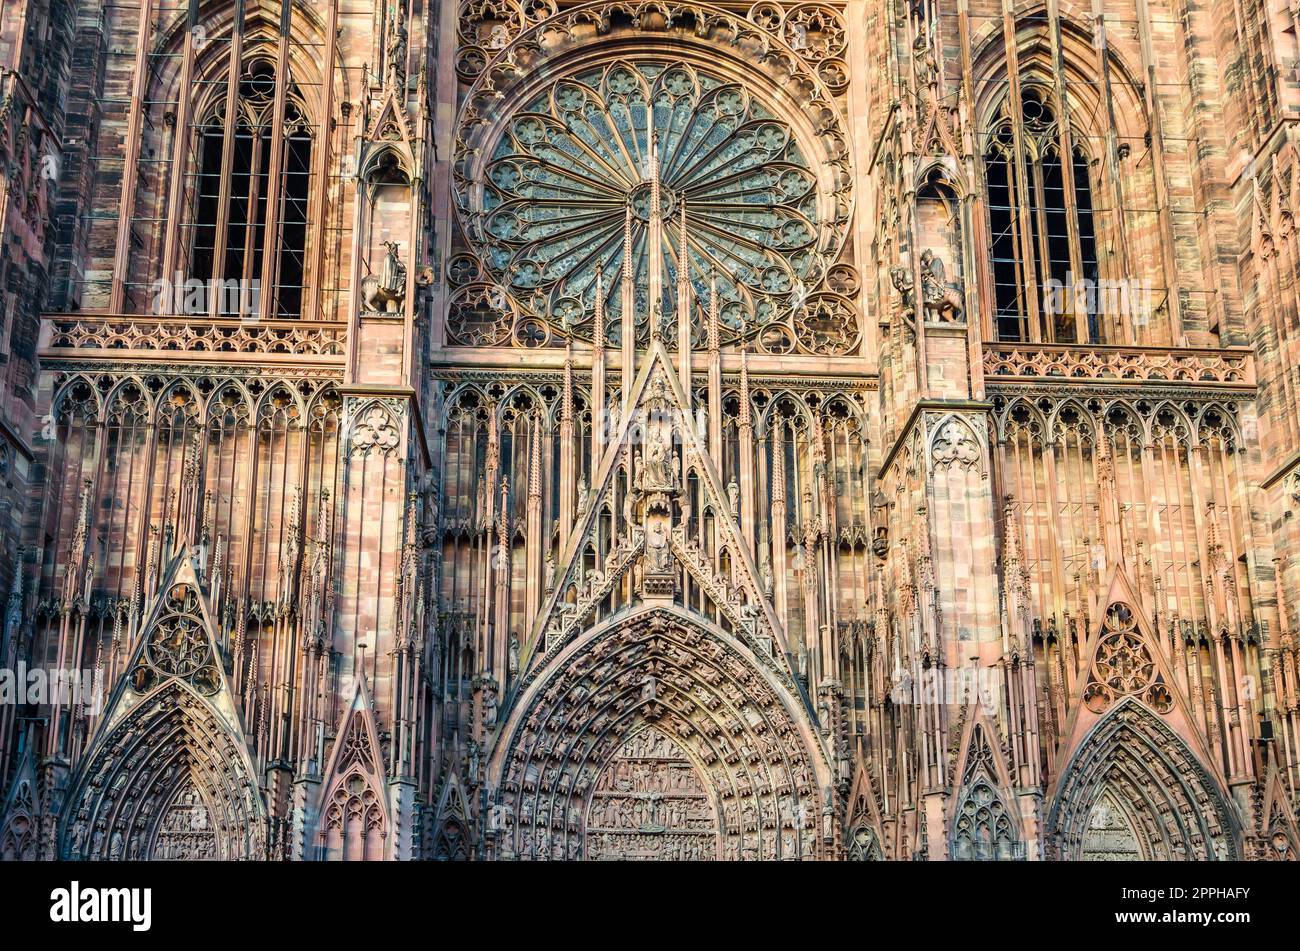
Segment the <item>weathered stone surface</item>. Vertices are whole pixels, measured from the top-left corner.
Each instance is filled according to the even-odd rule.
[[[1287,11],[1114,0],[1096,16],[1060,3],[1018,19],[1001,4],[486,2],[414,5],[338,0],[304,5],[208,4],[192,23],[158,7],[19,2],[0,22],[0,668],[76,678],[69,689],[0,702],[0,859],[105,858],[852,860],[1296,858],[1300,745],[1298,307],[1296,31]]]

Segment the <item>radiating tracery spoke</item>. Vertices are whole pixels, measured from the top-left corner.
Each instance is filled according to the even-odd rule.
[[[532,99],[506,124],[486,166],[481,211],[484,262],[493,279],[508,290],[522,317],[548,318],[564,332],[591,339],[598,269],[602,270],[609,341],[617,344],[624,272],[630,268],[637,292],[638,334],[644,338],[650,247],[652,149],[657,149],[663,221],[663,311],[672,311],[681,252],[684,206],[688,273],[698,299],[707,301],[712,274],[717,276],[724,332],[734,333],[745,320],[761,327],[821,279],[823,265],[817,180],[788,125],[754,99],[743,86],[682,63],[620,61],[565,77]]]

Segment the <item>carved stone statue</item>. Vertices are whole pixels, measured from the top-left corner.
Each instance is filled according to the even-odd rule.
[[[513,635],[509,638],[508,651],[508,671],[512,679],[518,676],[520,668],[520,646],[518,638]]]
[[[963,303],[960,284],[946,281],[946,270],[942,260],[931,249],[925,249],[921,255],[922,302],[926,321],[956,322],[963,319]]]
[[[666,534],[663,523],[656,518],[648,528],[646,544],[649,570],[653,572],[663,572],[669,568],[669,552]]]
[[[362,282],[362,291],[365,311],[397,313],[405,299],[407,270],[405,265],[398,256],[398,246],[396,242],[383,241],[386,253],[378,272],[367,276]]]
[[[643,487],[648,491],[669,488],[674,485],[671,469],[671,435],[663,421],[652,424],[647,434]]]
[[[406,81],[407,40],[408,35],[404,19],[404,4],[400,2],[395,6],[395,16],[391,26],[387,46],[387,80],[390,86],[401,87]]]

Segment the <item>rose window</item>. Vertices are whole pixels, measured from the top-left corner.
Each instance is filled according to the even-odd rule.
[[[625,274],[631,277],[638,340],[647,340],[651,255],[660,255],[663,295],[658,312],[675,314],[679,274],[684,266],[691,285],[697,344],[705,339],[705,309],[716,281],[724,342],[745,334],[789,349],[794,337],[807,346],[843,352],[857,340],[856,318],[846,320],[835,295],[817,294],[843,239],[842,221],[794,129],[741,84],[689,63],[646,59],[586,67],[526,98],[486,145],[481,174],[461,202],[463,219],[483,268],[459,264],[450,327],[453,338],[468,345],[504,342],[509,327],[517,345],[541,345],[553,338],[592,339],[598,289],[604,301],[607,343],[619,345]],[[664,237],[657,249],[651,245],[652,179],[657,175]],[[775,334],[762,331],[778,320],[788,325]]]
[[[173,677],[186,681],[205,697],[215,695],[220,688],[220,676],[206,630],[198,614],[197,596],[192,588],[183,584],[174,586],[167,594],[166,605],[169,611],[155,622],[147,638],[144,655],[133,672],[132,681],[137,692],[145,692],[166,678]]]

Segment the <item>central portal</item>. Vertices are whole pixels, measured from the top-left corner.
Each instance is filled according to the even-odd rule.
[[[587,807],[585,845],[587,859],[593,860],[648,860],[652,861],[711,860],[718,856],[718,821],[709,788],[683,749],[675,741],[653,726],[647,726],[623,743],[599,775]]]

